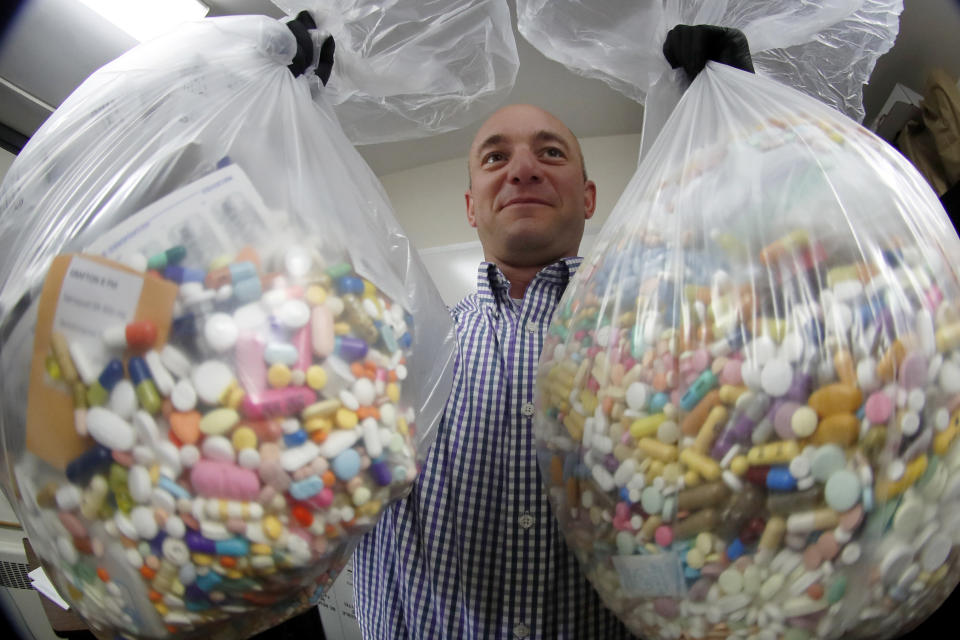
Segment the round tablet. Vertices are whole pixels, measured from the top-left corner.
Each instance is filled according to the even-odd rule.
[[[811,465],[811,472],[814,478],[820,482],[826,482],[832,474],[844,468],[846,461],[845,455],[843,451],[838,445],[832,444],[826,444],[815,451],[812,458]]]
[[[780,345],[779,356],[791,363],[795,363],[802,358],[805,346],[803,337],[800,333],[794,332],[790,332],[785,335]]]
[[[766,335],[762,335],[754,339],[747,350],[751,360],[755,361],[761,367],[776,356],[777,350],[777,346],[773,339]]]
[[[283,257],[285,270],[291,278],[299,279],[307,275],[312,267],[312,260],[309,252],[306,248],[297,245],[293,245],[286,250]]]
[[[789,464],[789,471],[794,478],[799,479],[806,477],[811,474],[811,464],[809,459],[805,456],[800,455],[792,459]]]
[[[920,427],[920,418],[918,414],[912,411],[905,411],[900,418],[900,427],[903,434],[908,437],[911,437],[917,433]]]
[[[797,438],[805,438],[811,436],[816,431],[818,424],[818,417],[815,410],[808,406],[801,406],[795,411],[791,417],[790,427]]]
[[[309,322],[311,314],[309,306],[303,300],[293,299],[282,303],[276,311],[276,317],[283,326],[291,330],[295,330],[304,326]]]
[[[791,385],[793,377],[792,367],[786,359],[775,357],[767,362],[762,368],[760,376],[761,385],[764,391],[771,397],[779,397],[785,394]]]
[[[732,566],[722,572],[718,579],[718,583],[721,589],[725,594],[732,595],[740,593],[743,588],[743,574],[736,568]]]
[[[881,391],[875,391],[868,398],[864,408],[865,416],[872,424],[882,424],[886,422],[892,414],[893,408],[893,403],[889,396]]]
[[[960,366],[950,361],[944,361],[940,368],[939,375],[939,383],[942,390],[949,394],[960,393]]]
[[[197,394],[192,383],[187,379],[181,379],[175,384],[171,393],[170,399],[173,406],[177,411],[186,412],[193,410],[196,406],[197,400]]]
[[[641,498],[641,504],[643,509],[649,514],[659,514],[663,506],[663,497],[661,491],[652,486],[648,486],[642,491]]]
[[[263,307],[258,303],[251,303],[240,307],[234,311],[232,316],[235,323],[240,330],[251,332],[256,332],[268,325],[268,317]]]
[[[866,391],[870,391],[878,387],[879,383],[876,374],[876,360],[869,357],[865,357],[858,362],[856,370],[858,383],[862,390]]]
[[[657,439],[661,442],[668,444],[675,444],[679,440],[681,433],[679,427],[675,421],[671,420],[666,420],[658,426],[657,435]]]
[[[911,547],[905,544],[898,543],[891,547],[886,553],[881,561],[880,566],[881,574],[885,583],[890,584],[900,576],[905,571],[912,561],[913,555],[913,551]]]
[[[204,336],[209,346],[216,352],[221,353],[230,350],[236,343],[239,333],[239,329],[233,317],[225,313],[214,313],[209,316],[204,325]]]
[[[205,403],[211,405],[217,405],[221,397],[233,381],[234,377],[230,367],[221,361],[213,360],[208,360],[196,367],[191,374],[193,385],[198,397]]]
[[[854,472],[844,469],[831,474],[825,486],[825,499],[828,505],[837,512],[847,511],[859,502],[861,489],[859,478]]]
[[[744,383],[752,389],[758,389],[762,387],[761,367],[756,361],[750,360],[741,363],[740,370],[740,374]]]

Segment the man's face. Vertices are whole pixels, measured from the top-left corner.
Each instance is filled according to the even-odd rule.
[[[487,260],[519,267],[542,266],[564,257],[577,255],[585,221],[594,215],[596,185],[584,179],[580,150],[575,138],[563,123],[541,109],[528,105],[513,105],[498,111],[482,125],[470,149],[469,164],[471,186],[465,195],[468,221],[477,231]]]

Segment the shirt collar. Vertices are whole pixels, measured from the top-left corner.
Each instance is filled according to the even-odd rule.
[[[483,262],[478,266],[477,291],[479,300],[485,302],[494,302],[498,300],[505,302],[509,300],[510,282],[497,265],[491,262]],[[542,268],[535,277],[531,286],[538,280],[543,280],[565,289],[570,279],[574,276],[582,262],[583,258],[579,257],[565,257]]]

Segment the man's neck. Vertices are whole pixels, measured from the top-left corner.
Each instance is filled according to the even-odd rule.
[[[541,269],[548,265],[518,267],[494,261],[511,284],[509,294],[511,298],[519,300],[523,298],[526,290]]]

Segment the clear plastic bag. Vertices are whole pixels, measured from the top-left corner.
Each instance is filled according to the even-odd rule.
[[[878,58],[891,48],[897,34],[902,0],[813,0],[805,3],[788,0],[757,2],[750,0],[682,0],[605,2],[602,8],[582,0],[518,0],[518,31],[548,57],[585,76],[599,78],[628,97],[645,104],[642,155],[647,152],[688,83],[682,71],[671,71],[661,50],[667,32],[678,24],[709,24],[740,29],[746,35],[756,71],[809,94],[859,121],[864,117],[861,92]]]
[[[902,156],[870,132],[814,99],[762,77],[710,61],[692,83],[623,194],[558,308],[540,362],[535,430],[541,467],[562,531],[603,600],[636,633],[645,638],[756,637],[891,638],[913,627],[944,601],[960,578],[960,279],[951,259],[960,254],[960,241],[932,190]]]
[[[503,0],[457,0],[438,3],[418,0],[393,0],[374,4],[366,0],[272,0],[291,16],[304,9],[324,18],[324,29],[335,37],[337,52],[332,76],[325,93],[349,139],[356,144],[370,144],[415,138],[458,129],[490,112],[503,101],[512,89],[519,64],[509,9]]]
[[[3,286],[0,294],[4,484],[37,553],[64,598],[98,632],[139,637],[248,637],[314,604],[385,506],[409,490],[448,395],[455,346],[449,313],[393,214],[379,182],[342,132],[315,76],[294,76],[287,68],[298,46],[288,26],[263,16],[206,19],[137,47],[88,78],[47,121],[14,162],[0,191]]]

